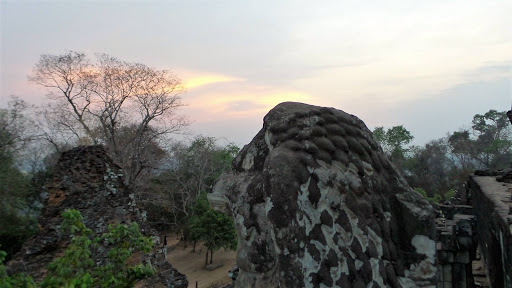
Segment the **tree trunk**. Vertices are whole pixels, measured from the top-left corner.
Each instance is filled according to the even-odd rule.
[[[211,249],[210,252],[210,264],[212,264],[213,260],[213,249]]]
[[[205,266],[204,264],[205,268],[208,264],[208,251],[207,249],[206,253]]]
[[[194,240],[193,248],[193,252],[196,252],[196,248],[197,240]]]

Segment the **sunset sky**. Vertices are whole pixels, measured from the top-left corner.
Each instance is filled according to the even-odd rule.
[[[225,138],[239,145],[247,144],[261,127],[263,116],[275,105],[284,101],[296,101],[337,108],[360,117],[368,127],[403,125],[416,137],[415,144],[442,137],[464,125],[469,126],[473,115],[495,109],[501,111],[510,109],[512,98],[512,1],[436,1],[188,1],[0,1],[1,21],[0,103],[4,104],[9,95],[17,95],[31,103],[42,103],[46,91],[27,82],[27,76],[41,54],[61,54],[69,50],[80,51],[92,56],[95,52],[107,53],[126,61],[143,63],[159,69],[171,69],[185,82],[188,91],[182,97],[188,106],[182,110],[195,122],[190,128],[191,133]]]

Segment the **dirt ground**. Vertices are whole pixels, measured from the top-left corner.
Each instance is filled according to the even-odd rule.
[[[228,277],[228,272],[235,263],[236,251],[225,251],[223,248],[213,253],[213,264],[221,263],[223,265],[211,271],[204,269],[206,248],[204,248],[198,244],[196,248],[196,252],[192,252],[193,245],[189,243],[178,242],[175,235],[170,235],[167,237],[168,245],[168,260],[170,264],[180,272],[186,275],[189,282],[189,288],[195,288],[197,283],[197,288],[213,288],[225,285],[231,283],[231,278]]]

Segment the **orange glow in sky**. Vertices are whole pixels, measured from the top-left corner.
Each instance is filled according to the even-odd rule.
[[[194,76],[185,79],[184,85],[187,90],[189,90],[203,86],[216,83],[230,82],[237,81],[242,81],[242,79],[221,75],[202,75],[200,76]]]

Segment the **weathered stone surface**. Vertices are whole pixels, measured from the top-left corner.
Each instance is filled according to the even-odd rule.
[[[237,255],[237,264],[240,270],[234,287],[435,287],[437,272],[435,262],[435,226],[433,209],[425,200],[411,189],[386,157],[363,122],[356,117],[336,109],[319,107],[298,103],[287,102],[278,105],[265,116],[262,130],[242,150],[234,161],[232,173],[224,174],[218,181],[209,197],[216,208],[232,215],[238,231],[239,247]]]
[[[471,195],[474,212],[476,219],[476,232],[478,236],[479,245],[485,264],[488,274],[491,287],[512,287],[512,221],[508,220],[512,213],[512,184],[505,182],[506,183],[496,181],[498,177],[486,176],[479,176],[475,173],[468,181],[468,191]]]
[[[121,169],[107,155],[102,146],[82,146],[67,151],[62,154],[55,169],[53,179],[46,184],[48,195],[44,209],[39,220],[40,232],[23,244],[22,250],[12,260],[7,263],[7,267],[10,272],[23,272],[33,276],[37,280],[41,280],[46,273],[45,269],[50,262],[61,253],[69,240],[60,233],[61,215],[65,209],[76,209],[80,211],[84,219],[84,224],[99,235],[107,231],[108,224],[119,223],[137,222],[143,234],[147,236],[153,236],[156,246],[159,246],[159,238],[156,232],[145,223],[145,212],[138,208],[133,194],[124,186]],[[146,280],[142,287],[156,287],[156,285],[167,287],[187,287],[188,283],[185,276],[176,271],[166,260],[162,248],[155,248],[151,256],[144,261],[150,261],[157,269],[157,275],[152,279]],[[102,262],[107,256],[97,252],[95,261]]]

